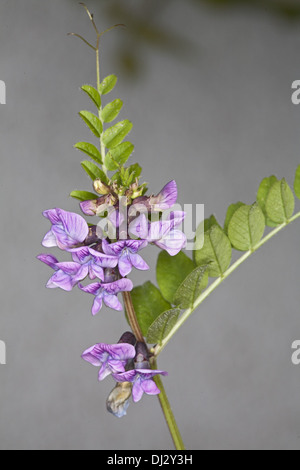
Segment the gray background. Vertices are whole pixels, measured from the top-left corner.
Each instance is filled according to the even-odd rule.
[[[115,342],[127,326],[122,314],[105,308],[93,319],[90,312],[92,297],[76,290],[70,293],[44,288],[51,271],[34,257],[42,251],[41,240],[50,226],[40,213],[55,206],[76,212],[78,205],[68,195],[72,189],[91,189],[89,180],[80,167],[81,155],[71,147],[76,141],[92,138],[76,113],[89,106],[88,99],[78,88],[84,83],[95,83],[94,53],[78,39],[65,36],[68,31],[75,31],[92,40],[93,33],[84,10],[71,0],[0,0],[0,78],[7,84],[7,104],[0,107],[1,177],[1,298],[0,337],[7,345],[7,365],[0,365],[0,449],[169,449],[172,444],[156,398],[144,396],[141,402],[129,407],[127,416],[118,420],[105,411],[105,400],[113,385],[112,379],[97,383],[97,370],[80,359],[81,351],[98,341]],[[155,194],[170,179],[177,179],[180,203],[204,203],[206,216],[214,213],[222,224],[228,204],[236,201],[253,202],[260,180],[273,173],[292,182],[295,169],[299,162],[300,134],[300,108],[291,104],[291,83],[300,77],[300,24],[255,8],[215,8],[189,1],[153,2],[151,12],[142,9],[151,1],[130,0],[89,2],[101,30],[115,23],[127,23],[127,29],[116,30],[103,37],[102,74],[116,73],[120,80],[112,96],[123,98],[125,106],[121,116],[130,118],[134,125],[131,137],[136,149],[133,159],[143,165],[143,176]],[[291,343],[300,338],[299,305],[299,223],[295,222],[239,268],[193,315],[160,356],[159,367],[170,372],[164,383],[186,445],[189,449],[300,449],[300,421],[299,410],[300,368],[291,364]],[[158,249],[149,247],[143,254],[152,267],[150,272],[136,272],[131,276],[135,284],[155,279],[154,265]],[[147,21],[158,30],[145,36],[142,20]],[[140,16],[140,32],[130,21]],[[167,36],[159,38],[158,31],[165,32]]]

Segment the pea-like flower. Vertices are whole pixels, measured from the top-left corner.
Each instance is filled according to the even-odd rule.
[[[134,358],[136,353],[135,348],[132,344],[124,343],[110,344],[102,343],[98,343],[84,351],[81,357],[86,361],[92,364],[93,366],[100,367],[98,378],[101,382],[107,375],[123,372],[125,371],[125,367],[128,361]]]
[[[49,232],[45,236],[41,244],[46,247],[52,247],[57,246],[63,250],[69,250],[69,249],[77,246],[83,242],[88,235],[89,231],[87,223],[80,215],[57,208],[54,209],[43,211],[43,215],[50,220],[52,226]]]
[[[89,278],[93,281],[96,277],[103,281],[104,281],[104,268],[114,268],[118,263],[118,257],[113,255],[107,255],[97,251],[90,247],[82,247],[69,250],[72,254],[73,261],[79,263],[84,267],[86,271],[86,275],[89,274]]]
[[[129,274],[133,267],[140,270],[145,270],[149,269],[149,266],[137,252],[148,244],[146,240],[121,240],[114,243],[109,244],[105,239],[102,243],[102,248],[105,254],[113,256],[118,256],[118,265],[121,276],[125,276]]]
[[[47,283],[45,287],[52,288],[60,288],[66,291],[71,291],[74,286],[75,285],[86,277],[88,268],[86,268],[79,263],[75,262],[60,262],[53,256],[49,254],[41,254],[37,256],[37,258],[55,270],[55,272],[51,277]]]
[[[118,382],[130,382],[133,384],[132,391],[132,397],[134,402],[138,402],[142,397],[144,393],[151,395],[156,395],[160,393],[159,389],[153,380],[153,377],[158,374],[164,375],[168,375],[168,373],[164,371],[159,370],[143,369],[133,369],[120,373],[116,373],[112,374],[114,379]]]
[[[89,293],[94,295],[95,297],[92,308],[92,314],[95,315],[99,312],[102,307],[103,301],[106,306],[115,310],[120,311],[123,309],[122,305],[117,297],[117,293],[124,291],[131,291],[133,287],[132,281],[128,279],[123,278],[113,282],[107,283],[93,283],[85,286],[78,284],[79,288],[85,292]]]

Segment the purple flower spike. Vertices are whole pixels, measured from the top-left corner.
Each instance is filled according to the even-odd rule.
[[[98,378],[101,381],[107,376],[112,373],[120,373],[125,371],[125,366],[128,360],[135,358],[135,349],[133,345],[126,343],[111,344],[99,343],[91,347],[84,351],[81,357],[88,362],[95,366],[100,367]]]
[[[118,311],[123,310],[122,305],[119,301],[116,294],[123,291],[131,291],[133,287],[132,281],[128,279],[120,279],[110,283],[93,283],[86,286],[79,285],[80,289],[88,293],[95,295],[95,297],[92,308],[92,314],[96,315],[102,307],[102,301],[108,307]]]
[[[152,379],[155,375],[159,374],[164,375],[168,375],[168,373],[164,371],[147,369],[134,369],[121,373],[114,373],[113,378],[118,382],[133,382],[132,394],[133,402],[138,402],[142,397],[143,393],[151,395],[156,395],[160,393],[160,391]]]
[[[150,200],[151,210],[155,212],[161,212],[170,208],[174,205],[177,199],[177,185],[175,181],[176,180],[172,180],[164,186],[164,187],[157,196],[154,196],[150,197]]]
[[[75,262],[58,262],[54,256],[47,254],[42,254],[36,257],[56,271],[49,280],[46,285],[47,288],[60,288],[66,291],[71,291],[74,286],[75,285],[86,277],[88,273],[88,267],[87,267]]]
[[[41,244],[46,247],[50,247],[57,246],[63,250],[67,250],[76,246],[77,245],[82,243],[88,235],[89,230],[86,221],[79,215],[75,213],[65,211],[58,208],[42,212],[44,216],[49,219],[52,224],[51,230],[46,234]]]
[[[105,240],[103,240],[102,247],[105,254],[118,256],[118,265],[121,276],[127,276],[131,271],[133,267],[140,270],[145,270],[150,269],[148,265],[137,252],[138,251],[148,245],[146,240],[123,240],[110,244]]]

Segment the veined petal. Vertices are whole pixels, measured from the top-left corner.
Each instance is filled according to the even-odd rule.
[[[56,208],[48,210],[47,210],[43,212],[44,217],[45,217],[52,223],[50,224],[56,225],[60,223],[60,218],[58,214],[58,209]]]
[[[109,244],[107,240],[105,238],[102,242],[102,248],[105,254],[113,256],[119,256],[122,252],[125,246],[125,240],[123,240],[113,243]]]
[[[82,284],[78,284],[79,288],[85,292],[95,295],[98,295],[101,290],[101,283],[97,283],[99,282],[95,283],[92,283],[88,285],[84,286]]]
[[[103,353],[98,353],[98,352],[95,347],[99,345],[95,345],[87,349],[82,353],[81,357],[86,361],[90,363],[95,366],[101,366],[102,363],[104,359],[103,357]]]
[[[62,210],[63,209],[58,209],[58,213],[66,233],[76,242],[83,242],[88,234],[88,226],[85,220],[78,214]]]
[[[149,380],[145,380],[141,381],[141,387],[144,393],[151,395],[156,395],[160,393],[160,390],[152,379],[147,379]]]
[[[141,400],[141,399],[143,395],[144,391],[142,387],[142,382],[140,378],[140,377],[134,382],[132,390],[132,398],[135,403]]]
[[[92,248],[89,248],[89,251],[92,256],[93,257],[96,264],[102,267],[112,268],[116,266],[118,263],[118,258],[119,257],[114,254],[109,254],[101,253],[97,251]]]
[[[121,276],[126,276],[130,273],[132,269],[132,265],[130,260],[129,255],[125,254],[119,258],[119,262],[118,265]]]
[[[115,294],[122,291],[131,291],[133,287],[133,284],[131,280],[126,278],[123,278],[118,280],[111,283],[106,283],[101,284],[101,285],[106,292],[110,294]]]
[[[58,261],[53,255],[49,254],[41,254],[37,256],[37,260],[38,259],[46,264],[52,268],[56,270],[58,269],[56,265],[58,262]]]
[[[46,285],[47,288],[60,288],[66,291],[71,291],[74,285],[72,281],[72,278],[61,270],[60,270],[56,272],[55,272]]]
[[[148,264],[147,264],[139,254],[135,253],[136,254],[131,254],[129,255],[131,264],[137,269],[140,270],[148,270],[149,268]]]
[[[113,374],[114,379],[118,382],[134,382],[135,378],[136,377],[138,373],[135,369],[131,369],[122,373]]]
[[[93,302],[92,311],[92,315],[96,315],[99,312],[102,307],[102,292],[100,295],[96,296]]]
[[[156,245],[162,249],[166,250],[170,255],[170,256],[174,256],[177,254],[185,247],[186,243],[186,237],[182,231],[174,229],[165,237],[160,240],[154,241],[155,245]]]
[[[116,295],[110,294],[108,294],[104,292],[103,296],[103,300],[106,306],[110,308],[118,311],[122,311],[123,309],[122,305],[118,299]]]
[[[68,250],[72,255],[73,261],[77,262],[82,264],[86,262],[90,259],[91,255],[89,251],[89,247],[85,246],[82,247],[72,248]]]
[[[129,224],[129,234],[132,234],[134,237],[142,239],[146,239],[148,235],[148,224],[149,226],[148,220],[145,215],[146,214],[141,214]]]
[[[52,247],[57,246],[57,244],[56,237],[52,231],[53,230],[51,230],[47,232],[42,241],[42,245],[45,247]]]
[[[72,276],[77,274],[81,267],[81,264],[74,262],[61,262],[57,263],[57,268],[61,270],[65,273]]]
[[[103,268],[99,266],[94,263],[90,262],[88,267],[90,279],[95,279],[96,277],[103,281],[104,281],[104,272]]]
[[[150,198],[151,211],[162,211],[168,209],[174,205],[177,199],[177,185],[175,181],[176,180],[171,181],[165,185],[158,195]]]
[[[80,207],[83,213],[86,215],[94,216],[96,214],[98,205],[97,204],[97,199],[93,200],[88,200],[80,202]]]

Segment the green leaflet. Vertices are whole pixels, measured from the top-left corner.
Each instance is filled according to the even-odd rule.
[[[254,205],[246,205],[244,204],[235,210],[228,224],[228,236],[231,243],[234,248],[241,251],[247,251],[252,249],[262,238],[265,228],[265,217],[261,209],[257,203],[252,204]]]
[[[134,145],[132,143],[128,142],[122,142],[117,146],[109,151],[106,155],[105,158],[105,164],[107,169],[111,171],[118,169],[119,165],[124,165],[132,153],[134,149]]]
[[[178,288],[174,296],[174,304],[179,305],[182,309],[193,308],[195,301],[201,293],[207,286],[208,282],[208,275],[207,266],[199,266],[193,270],[186,278]]]
[[[208,231],[213,225],[217,225],[220,227],[219,223],[218,223],[216,218],[213,214],[208,218],[203,220],[198,226],[196,230],[195,238],[195,242],[193,256],[193,258],[195,254],[195,250],[198,250],[202,248],[204,243],[204,233]]]
[[[163,340],[168,334],[175,325],[181,312],[180,308],[173,308],[175,309],[168,310],[160,314],[149,327],[147,335],[147,342],[151,344],[161,344]]]
[[[84,161],[80,163],[83,168],[93,181],[99,178],[102,182],[107,183],[108,183],[108,179],[103,171],[97,166],[93,163],[87,160]]]
[[[167,310],[171,309],[171,305],[164,299],[161,293],[158,288],[149,281],[142,285],[134,288],[131,292],[132,301],[141,330],[144,336],[147,336],[148,329],[157,317],[163,312]]]
[[[115,100],[109,103],[102,109],[101,114],[102,120],[107,123],[113,121],[118,115],[121,109],[122,109],[123,103],[120,99],[115,99]]]
[[[124,120],[119,122],[105,131],[102,136],[102,141],[105,146],[109,149],[116,147],[116,146],[122,142],[122,141],[131,130],[132,128],[132,123],[128,120]]]
[[[96,137],[100,138],[100,136],[103,130],[103,127],[101,122],[99,118],[94,114],[88,111],[80,111],[79,114],[80,116],[86,124]]]
[[[300,199],[300,164],[297,168],[295,175],[294,186],[294,191],[297,198]]]
[[[74,147],[77,149],[85,153],[94,160],[98,163],[102,164],[102,159],[101,155],[99,151],[93,144],[85,142],[79,142],[74,145]]]
[[[174,296],[177,290],[180,285],[188,275],[194,268],[195,266],[192,260],[182,252],[180,252],[176,255],[172,257],[165,251],[161,251],[158,257],[156,269],[156,275],[158,284],[162,294],[166,300],[170,302],[171,304],[174,303]]]
[[[100,85],[100,94],[103,95],[104,95],[108,93],[113,89],[117,82],[117,78],[116,76],[112,74],[103,79],[103,80]]]
[[[265,206],[267,197],[270,190],[270,189],[275,182],[279,181],[277,177],[274,175],[269,176],[271,177],[267,177],[262,180],[258,189],[257,195],[256,199],[264,214],[266,219],[266,224],[270,227],[275,227],[278,225],[269,219],[267,215]]]
[[[84,85],[80,88],[85,92],[86,92],[97,108],[98,109],[100,109],[101,105],[101,98],[99,92],[93,87],[89,85]]]
[[[230,264],[232,251],[231,244],[228,238],[220,227],[221,226],[214,224],[204,235],[204,244],[202,248],[195,251],[194,257],[197,265],[204,266],[202,265],[207,265],[208,275],[212,277],[221,277]]]
[[[100,196],[93,193],[85,191],[75,191],[77,190],[70,192],[70,196],[77,199],[81,201],[92,200],[94,200],[98,198]]]
[[[238,209],[243,205],[245,204],[241,202],[237,202],[237,203],[232,204],[228,207],[224,223],[224,231],[228,236],[228,226],[231,219],[233,215],[236,211]]]
[[[295,204],[294,196],[292,191],[284,178],[280,181],[276,181],[271,187],[266,198],[265,206],[266,214],[270,220],[278,225],[285,222],[293,215]]]
[[[129,169],[129,171],[132,176],[132,182],[135,179],[140,177],[142,170],[141,166],[138,163],[134,163],[128,167]]]

